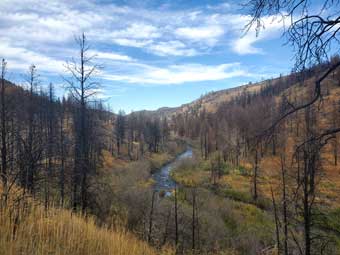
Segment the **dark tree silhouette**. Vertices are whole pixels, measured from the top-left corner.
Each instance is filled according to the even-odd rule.
[[[96,92],[99,85],[97,81],[93,79],[100,67],[98,64],[93,64],[94,56],[89,55],[90,48],[84,33],[75,40],[79,48],[79,58],[77,61],[74,59],[66,64],[66,68],[71,77],[69,78],[64,78],[68,86],[67,87],[69,91],[75,100],[78,106],[74,117],[75,143],[75,158],[73,178],[73,207],[74,211],[80,204],[83,212],[84,212],[87,206],[88,198],[87,190],[88,186],[88,175],[90,171],[89,167],[90,165],[89,136],[90,138],[89,129],[89,119],[88,108],[89,100]],[[80,185],[80,197],[78,194],[78,189]]]

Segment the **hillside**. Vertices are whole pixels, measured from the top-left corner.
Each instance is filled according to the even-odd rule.
[[[187,187],[203,187],[221,198],[227,198],[247,204],[251,204],[265,211],[271,211],[276,221],[277,235],[285,235],[285,228],[292,232],[284,238],[301,235],[300,229],[307,220],[315,223],[309,232],[318,240],[313,243],[314,250],[322,249],[323,242],[339,243],[338,225],[333,223],[339,218],[340,169],[339,164],[339,135],[325,135],[339,124],[340,81],[338,72],[334,72],[321,84],[321,99],[314,104],[306,106],[302,110],[294,112],[281,120],[285,114],[311,101],[315,96],[315,83],[324,71],[326,66],[317,66],[303,73],[297,73],[271,80],[264,81],[261,85],[247,92],[239,90],[230,97],[223,97],[226,91],[213,93],[202,99],[204,107],[200,107],[196,100],[185,112],[179,111],[174,118],[174,128],[178,134],[191,140],[196,150],[197,158],[178,167],[173,175],[176,181]],[[328,253],[333,254],[340,247],[328,245]],[[294,242],[288,244],[290,250],[296,249]],[[277,123],[272,130],[268,128]],[[277,247],[282,243],[279,239]],[[324,240],[318,235],[325,236]],[[218,107],[208,107],[213,105]]]
[[[138,127],[134,125],[134,131],[128,123],[125,115],[119,120],[117,116],[106,110],[100,102],[96,101],[87,102],[85,112],[86,122],[81,124],[81,116],[76,98],[56,98],[52,84],[46,91],[38,85],[34,71],[32,71],[30,82],[25,84],[27,89],[5,80],[0,79],[1,91],[1,124],[2,155],[0,195],[0,226],[2,230],[0,240],[0,254],[161,254],[163,249],[149,243],[145,238],[149,230],[142,222],[149,219],[148,215],[139,215],[142,210],[148,210],[150,204],[143,204],[152,191],[151,173],[172,159],[182,150],[183,144],[179,141],[162,136],[162,141],[152,138],[160,133],[153,134],[154,121],[144,116],[138,119]],[[78,134],[85,131],[86,136],[84,144],[88,150],[86,164],[80,162],[85,158],[79,157],[79,140],[84,139]],[[166,249],[164,244],[164,254],[173,254],[173,248]],[[133,137],[128,139],[126,128]],[[133,208],[138,208],[138,212],[133,212]],[[79,176],[87,176],[85,180]],[[133,223],[134,216],[138,219]],[[122,134],[120,128],[124,129]]]
[[[8,243],[6,237],[0,244],[14,254],[23,249],[38,249],[42,254],[51,249],[60,253],[91,254],[95,250],[105,254],[150,254],[173,253],[188,254],[192,250],[202,254],[258,254],[264,251],[275,254],[278,248],[276,230],[283,234],[283,225],[278,225],[278,216],[282,222],[283,208],[288,212],[286,223],[293,235],[302,240],[303,214],[303,193],[318,204],[308,203],[307,207],[318,213],[312,233],[327,235],[327,254],[334,254],[339,242],[338,225],[333,223],[339,216],[340,175],[338,161],[339,149],[337,136],[331,138],[328,143],[308,145],[296,155],[295,150],[306,138],[315,136],[336,125],[339,118],[337,109],[340,101],[339,75],[335,71],[322,85],[322,101],[285,119],[267,136],[259,135],[294,105],[299,105],[313,98],[315,80],[325,67],[318,66],[304,73],[296,73],[258,83],[210,93],[192,102],[177,108],[162,108],[156,111],[140,111],[127,115],[110,113],[99,102],[88,104],[86,111],[86,135],[85,144],[90,152],[87,159],[89,168],[77,168],[79,141],[81,137],[79,104],[72,98],[60,100],[53,97],[53,89],[43,92],[31,86],[32,90],[25,90],[6,81],[6,91],[8,112],[5,119],[12,131],[8,132],[6,146],[11,154],[7,158],[12,162],[7,181],[20,191],[15,200],[24,201],[12,207],[8,205],[5,210],[25,210],[17,215],[19,221],[6,211],[2,221],[10,236],[12,230],[18,231],[17,242]],[[176,164],[169,175],[178,184],[168,192],[154,189],[153,173],[175,158]],[[313,193],[301,191],[302,178],[308,175],[316,185]],[[193,151],[193,157],[184,161],[176,159],[188,147]],[[13,187],[4,185],[8,192],[2,192],[4,198],[10,199]],[[307,171],[307,165],[315,166],[313,177]],[[283,187],[288,198],[284,208]],[[79,179],[74,176],[86,176],[86,184]],[[290,242],[290,249],[296,250],[296,242]],[[314,244],[317,250],[322,248],[323,242]],[[6,219],[15,224],[5,225]],[[61,232],[70,238],[63,239]],[[76,211],[80,215],[76,217],[72,211]],[[57,250],[57,243],[63,250]]]
[[[251,84],[247,84],[236,87],[210,92],[191,102],[182,105],[177,107],[163,107],[152,111],[148,110],[138,111],[148,115],[169,118],[177,114],[184,113],[189,113],[194,109],[200,111],[204,109],[208,112],[215,113],[221,105],[231,100],[232,98],[240,96],[246,93],[254,93],[258,92],[263,88],[268,85],[268,83],[275,85],[279,79],[287,79],[288,75],[287,77],[283,77],[266,80],[258,82]]]
[[[37,201],[28,196],[24,197],[21,196],[22,190],[17,188],[8,196],[8,204],[6,208],[1,208],[0,213],[0,226],[1,230],[0,241],[0,253],[5,255],[28,254],[42,255],[49,254],[64,255],[62,254],[85,255],[101,254],[106,255],[118,255],[143,254],[147,255],[166,254],[175,254],[170,249],[158,250],[152,248],[147,243],[137,239],[135,235],[129,232],[122,226],[116,225],[99,227],[96,223],[96,219],[91,216],[83,216],[65,209],[52,207],[47,210]]]

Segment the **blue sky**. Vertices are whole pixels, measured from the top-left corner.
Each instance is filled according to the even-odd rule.
[[[118,1],[100,0],[82,0],[78,1],[60,0],[0,0],[0,57],[7,59],[9,72],[8,78],[20,84],[24,84],[24,75],[30,64],[36,64],[39,73],[41,86],[46,86],[49,81],[53,82],[59,96],[64,93],[64,85],[61,76],[65,75],[64,63],[77,56],[77,50],[73,37],[85,32],[91,45],[91,53],[97,56],[95,61],[104,67],[96,77],[102,84],[96,96],[106,101],[115,112],[121,109],[126,111],[146,109],[150,110],[165,106],[177,106],[189,102],[210,91],[228,88],[277,76],[281,73],[288,73],[292,66],[292,53],[282,37],[283,23],[281,18],[270,16],[264,18],[265,28],[257,38],[253,28],[246,35],[242,29],[250,18],[239,5],[240,1],[176,0],[122,0]]]

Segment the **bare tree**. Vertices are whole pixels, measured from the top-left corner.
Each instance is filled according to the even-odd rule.
[[[288,203],[287,189],[286,178],[287,180],[286,173],[285,158],[284,154],[281,154],[280,160],[281,166],[281,171],[282,199],[282,216],[284,237],[283,244],[284,254],[287,255],[289,254],[288,245],[288,213],[287,209]]]
[[[178,193],[177,195],[178,191],[177,184],[175,184],[174,195],[174,208],[175,212],[173,213],[175,213],[174,217],[175,223],[175,241],[176,251],[178,247],[178,242],[179,238],[178,233],[179,235],[178,230]]]
[[[4,59],[2,59],[1,68],[1,95],[0,100],[1,98],[1,111],[0,115],[1,119],[1,169],[1,177],[3,189],[3,197],[5,204],[7,200],[7,194],[8,176],[7,169],[8,171],[7,158],[7,107],[5,99],[6,97],[5,95],[6,91],[5,78],[7,63]]]
[[[254,159],[253,182],[253,197],[254,201],[256,201],[258,197],[258,184],[259,166],[259,156],[258,149],[259,145],[257,142],[254,149]]]
[[[326,69],[315,82],[314,95],[311,99],[298,105],[290,104],[290,108],[277,119],[267,130],[271,132],[283,119],[296,112],[306,108],[319,100],[322,96],[321,88],[322,82],[340,66],[340,60],[333,61],[329,61],[329,52],[336,52],[340,50],[339,36],[340,30],[340,18],[338,10],[340,5],[340,0],[324,0],[320,10],[316,10],[311,7],[312,0],[276,0],[270,1],[254,0],[250,0],[244,5],[252,16],[251,20],[246,27],[247,31],[255,27],[257,33],[260,33],[265,26],[263,18],[269,16],[276,17],[280,17],[289,24],[285,32],[288,42],[292,44],[295,50],[295,70],[304,72],[306,68],[312,67],[313,65],[322,63],[323,61],[327,61],[328,65]],[[336,133],[340,132],[340,127],[336,127],[325,131],[312,139],[324,140]],[[332,51],[328,50],[332,48]]]
[[[59,149],[60,169],[59,180],[60,198],[61,206],[64,206],[65,196],[65,162],[66,156],[65,135],[64,127],[65,109],[65,100],[63,97],[63,100],[60,106],[59,119]]]
[[[119,112],[116,118],[115,129],[115,134],[117,150],[117,156],[120,156],[121,148],[121,147],[124,143],[125,134],[126,128],[126,117],[124,111],[119,111]]]
[[[35,189],[35,185],[36,177],[39,166],[39,162],[42,158],[43,147],[42,142],[42,134],[39,126],[38,113],[38,104],[36,92],[36,88],[38,81],[38,77],[37,70],[35,65],[30,65],[29,72],[27,80],[29,87],[28,95],[27,116],[27,128],[20,138],[20,140],[23,146],[23,149],[21,153],[21,180],[24,190],[28,191],[34,195]]]
[[[78,107],[74,118],[75,142],[75,159],[73,177],[73,207],[74,211],[80,204],[83,212],[84,212],[87,206],[88,198],[87,190],[88,186],[88,175],[90,171],[89,166],[89,136],[88,117],[89,119],[88,109],[89,99],[95,94],[99,84],[93,78],[99,70],[100,66],[92,63],[95,56],[90,56],[89,53],[90,48],[84,33],[76,39],[79,49],[79,57],[77,61],[74,59],[66,64],[66,68],[71,77],[63,79],[67,82],[69,92],[70,92],[77,103]],[[80,185],[80,196],[79,198],[78,191]]]
[[[278,216],[278,212],[277,207],[273,190],[271,185],[270,190],[271,188],[271,195],[273,208],[274,212],[275,228],[277,246],[278,254],[279,254],[281,249],[280,234],[280,222]]]
[[[148,236],[147,240],[149,244],[152,240],[152,231],[153,225],[154,209],[156,195],[156,191],[153,191],[152,193],[151,206],[149,216],[149,223]]]

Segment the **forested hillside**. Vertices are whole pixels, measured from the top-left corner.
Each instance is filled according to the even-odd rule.
[[[19,208],[15,215],[8,214],[6,206],[3,217],[13,223],[6,225],[7,231],[13,231],[13,238],[28,238],[17,233],[31,218],[40,217],[44,226],[43,212],[67,219],[68,213],[55,207],[67,208],[93,216],[96,223],[114,230],[92,230],[97,231],[108,231],[108,238],[114,238],[123,231],[132,231],[151,245],[170,253],[169,245],[184,253],[193,250],[203,253],[211,251],[215,254],[224,251],[233,254],[252,254],[262,252],[274,252],[285,244],[294,252],[302,240],[306,221],[310,222],[309,234],[313,237],[313,247],[331,253],[338,249],[338,207],[340,175],[338,165],[339,148],[337,135],[323,138],[319,135],[336,126],[339,118],[337,108],[340,98],[339,75],[334,71],[322,86],[323,99],[319,104],[281,120],[284,115],[294,107],[313,97],[315,80],[318,74],[324,72],[331,63],[326,63],[314,67],[303,73],[295,73],[252,85],[212,93],[182,107],[152,112],[134,112],[127,115],[121,111],[116,115],[104,109],[101,102],[93,101],[86,107],[87,167],[80,172],[77,167],[78,133],[79,104],[70,98],[59,99],[54,96],[53,84],[46,92],[36,85],[36,68],[31,66],[26,90],[2,79],[2,90],[5,94],[3,118],[6,132],[3,148],[6,158],[2,181],[3,185],[3,203]],[[151,175],[188,146],[193,149],[194,158],[178,162],[171,174],[177,185],[171,196],[164,196],[165,192],[153,188],[154,180]],[[15,254],[18,249],[39,247],[43,251],[54,243],[46,244],[34,239],[22,240],[18,243],[8,244],[4,238],[3,243]],[[64,245],[64,250],[74,249],[74,254],[84,248]],[[50,231],[68,231],[69,225],[64,225]],[[305,143],[305,139],[312,139],[316,143],[311,147]],[[306,168],[312,165],[314,170],[311,174]],[[109,255],[116,248],[107,247]],[[147,249],[142,244],[134,249]],[[338,61],[338,57],[333,57],[332,62]]]
[[[339,58],[335,56],[330,62],[312,68],[302,73],[293,73],[287,76],[262,82],[258,89],[251,91],[241,87],[237,90],[216,92],[205,97],[172,115],[174,130],[178,135],[191,139],[195,145],[197,158],[189,163],[183,163],[173,174],[176,181],[188,187],[204,187],[218,196],[253,205],[272,214],[272,234],[276,233],[276,247],[288,250],[294,253],[302,241],[310,238],[312,250],[328,252],[339,250],[331,245],[338,243],[338,225],[333,223],[339,219],[339,182],[340,174],[338,165],[339,151],[339,136],[331,132],[338,127],[340,94],[339,85],[339,73],[334,71],[323,82],[320,102],[315,105],[309,105],[303,110],[286,115],[300,106],[310,102],[315,96],[315,84],[319,77],[333,63],[337,63]],[[224,96],[224,102],[219,101]]]
[[[130,1],[109,1],[13,0],[0,3],[0,254],[115,255],[259,255],[340,255],[340,42],[340,0],[311,1],[307,0],[249,0],[236,5],[235,1]],[[202,92],[215,87],[221,89],[203,95],[192,102],[185,102],[184,98],[193,98]],[[275,77],[257,82],[262,76]],[[177,107],[161,106],[166,102]],[[234,88],[241,81],[246,84]],[[110,108],[111,102],[117,109]]]
[[[0,237],[1,251],[5,254],[17,254],[24,250],[31,254],[44,254],[51,249],[58,254],[90,254],[101,251],[105,254],[130,254],[134,252],[152,254],[156,251],[127,232],[141,228],[141,239],[145,236],[147,229],[142,228],[142,223],[148,219],[148,215],[142,212],[150,206],[146,202],[151,195],[151,173],[173,158],[185,148],[183,142],[170,136],[170,131],[166,119],[146,116],[141,113],[126,115],[122,112],[115,114],[105,109],[101,101],[89,100],[85,91],[86,81],[81,87],[84,91],[70,90],[78,96],[71,95],[66,98],[56,98],[53,83],[44,89],[40,82],[37,68],[32,65],[29,69],[24,86],[18,86],[5,79],[9,68],[3,59],[2,64],[1,91],[1,227],[5,232]],[[59,251],[55,249],[59,242],[61,246]],[[77,214],[82,213],[78,216],[72,216],[72,211]],[[94,238],[99,238],[89,242],[85,241]],[[57,233],[66,233],[64,237]],[[64,239],[69,234],[70,240]],[[26,228],[29,223],[32,229]],[[128,242],[130,247],[124,247]],[[32,231],[37,231],[33,236]]]

